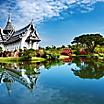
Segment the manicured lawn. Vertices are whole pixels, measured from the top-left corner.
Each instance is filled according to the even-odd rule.
[[[62,59],[69,58],[69,56],[61,55],[60,55],[59,59]]]
[[[14,62],[19,60],[19,58],[13,57],[0,57],[0,62],[6,62],[13,61]]]
[[[46,59],[39,57],[32,57],[32,59],[30,60],[37,62],[42,62],[46,60]]]
[[[14,62],[21,62],[19,61],[21,57],[16,57],[18,58],[14,57],[0,57],[0,62],[4,63],[8,63],[11,62],[9,63]],[[35,62],[41,62],[46,60],[44,58],[36,57],[32,57],[32,60],[30,61]]]

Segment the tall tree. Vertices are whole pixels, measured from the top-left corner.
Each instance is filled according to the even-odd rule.
[[[87,34],[85,35],[85,34],[78,37],[75,37],[73,41],[72,40],[72,44],[75,44],[80,45],[78,44],[83,45],[81,46],[89,51],[87,52],[93,53],[96,46],[102,44],[104,44],[104,39],[102,35],[98,34]]]

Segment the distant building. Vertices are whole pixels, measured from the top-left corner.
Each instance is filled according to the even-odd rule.
[[[39,47],[39,43],[41,40],[39,38],[35,28],[33,27],[33,23],[31,22],[25,27],[19,30],[15,30],[12,24],[10,16],[8,16],[8,20],[6,25],[4,29],[0,28],[0,48],[1,46],[3,50],[13,51],[13,50],[26,48],[28,49],[32,48],[33,49],[38,49]]]

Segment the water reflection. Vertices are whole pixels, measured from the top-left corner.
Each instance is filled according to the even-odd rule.
[[[79,76],[80,78],[95,79],[99,79],[103,77],[104,75],[104,64],[98,60],[89,59],[81,58],[80,59],[74,60],[73,59],[73,63],[75,63],[77,68],[72,67],[71,69],[73,72],[75,76]]]
[[[24,67],[28,66],[28,64],[24,66],[25,65],[19,64],[14,63],[12,64],[1,64],[2,71],[0,73],[0,83],[5,83],[6,87],[8,91],[8,93],[9,95],[12,90],[12,84],[16,81],[23,85],[29,89],[32,90],[35,85],[37,80],[40,73],[37,67],[27,67],[30,69],[26,70],[28,69]]]
[[[12,86],[15,81],[18,82],[26,87],[30,90],[32,91],[32,90],[35,86],[38,78],[40,74],[40,68],[43,67],[46,69],[50,69],[53,66],[59,65],[58,66],[63,64],[65,63],[58,61],[60,60],[56,60],[54,61],[49,61],[41,63],[37,62],[39,63],[31,63],[27,62],[17,63],[0,63],[0,81],[1,85],[3,83],[4,85],[5,83],[9,96],[12,90]]]
[[[80,58],[76,59],[67,59],[59,61],[60,60],[50,61],[52,60],[45,62],[41,63],[37,62],[39,63],[26,63],[28,62],[20,63],[13,63],[9,64],[5,63],[0,63],[0,82],[1,84],[5,84],[8,91],[8,93],[9,95],[12,91],[12,87],[14,82],[17,82],[21,84],[27,88],[32,91],[36,84],[39,77],[41,73],[41,66],[43,70],[44,69],[51,69],[51,67],[56,66],[60,66],[65,64],[66,63],[67,63],[69,67],[70,65],[71,70],[75,76],[79,76],[80,78],[87,79],[85,78],[90,79],[99,79],[103,77],[104,75],[104,64],[96,60],[87,59],[83,58]]]

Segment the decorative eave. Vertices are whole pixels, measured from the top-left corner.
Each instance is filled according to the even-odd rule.
[[[5,34],[3,33],[3,29],[0,29],[0,36],[3,42],[5,39],[4,38]]]
[[[21,39],[19,36],[18,34],[18,36],[14,36],[9,39],[6,41],[5,40],[3,44],[6,45],[20,41]]]
[[[42,41],[40,39],[34,36],[28,36],[26,40],[24,41],[28,42],[32,41],[33,42],[37,42]]]
[[[30,24],[27,25],[27,26],[21,29],[14,32],[13,36],[20,35],[24,34],[28,29],[30,26]]]

